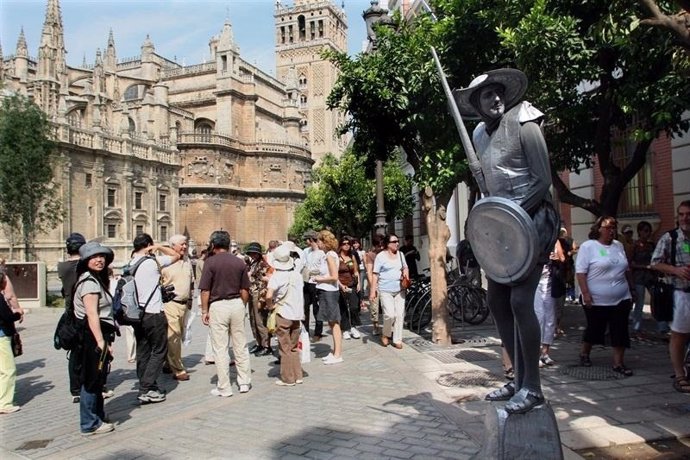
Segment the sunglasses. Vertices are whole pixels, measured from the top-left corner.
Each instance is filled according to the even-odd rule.
[[[399,240],[390,240],[389,243],[399,243]]]

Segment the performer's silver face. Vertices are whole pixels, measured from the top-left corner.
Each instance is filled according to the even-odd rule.
[[[502,86],[497,84],[493,84],[482,88],[479,97],[479,104],[481,112],[485,115],[491,118],[500,118],[504,113],[505,108],[504,103],[504,90]]]

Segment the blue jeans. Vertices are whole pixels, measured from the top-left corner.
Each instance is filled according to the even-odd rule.
[[[641,330],[641,324],[645,299],[645,291],[649,291],[651,297],[651,291],[643,284],[636,284],[635,287],[637,298],[632,314],[633,328],[632,326],[633,331],[637,332]],[[667,321],[657,321],[657,331],[662,333],[669,332],[669,325]]]
[[[80,393],[80,428],[83,433],[95,431],[102,424],[105,417],[104,408],[104,402],[102,394],[106,379],[107,372],[98,371],[98,362],[100,356],[96,349],[96,343],[91,332],[86,330],[83,346],[79,349],[71,351],[80,363],[81,368],[80,377],[81,384]]]
[[[102,394],[102,388],[97,388],[95,392],[89,392],[82,384],[80,395],[80,428],[82,433],[92,432],[100,427],[105,417],[104,410],[104,402]]]

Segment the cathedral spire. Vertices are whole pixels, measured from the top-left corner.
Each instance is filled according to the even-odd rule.
[[[104,63],[106,71],[113,72],[116,70],[116,66],[117,62],[115,44],[113,32],[111,27],[109,34],[107,45],[105,52],[105,61]]]
[[[66,53],[64,43],[64,33],[59,0],[48,0],[46,10],[38,56],[38,79],[59,79],[61,73],[66,70]]]
[[[18,38],[16,49],[16,56],[24,57],[28,57],[28,49],[24,31],[23,26],[20,31],[20,34]]]

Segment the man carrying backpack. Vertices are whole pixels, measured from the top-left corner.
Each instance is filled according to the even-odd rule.
[[[79,233],[71,233],[66,240],[66,251],[68,255],[67,260],[59,262],[57,266],[58,275],[62,283],[62,288],[61,293],[64,300],[65,310],[72,311],[72,292],[77,280],[76,268],[80,258],[79,253],[79,248],[86,243],[85,237]],[[69,352],[68,369],[70,387],[70,391],[73,403],[79,403],[81,387],[79,361],[77,354]]]
[[[144,233],[137,236],[133,242],[133,253],[130,267],[146,256],[147,260],[140,263],[134,275],[139,305],[144,311],[140,323],[134,326],[136,340],[137,374],[139,381],[139,390],[138,399],[143,403],[156,403],[166,400],[165,393],[160,390],[157,383],[157,379],[161,372],[166,359],[167,351],[167,338],[168,324],[163,308],[163,304],[160,286],[161,274],[161,268],[174,264],[180,258],[180,254],[172,248],[154,244],[152,237]],[[155,252],[161,252],[162,256],[155,256]]]

